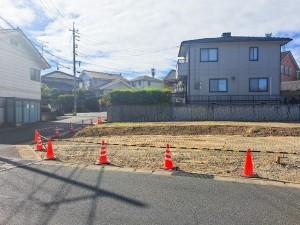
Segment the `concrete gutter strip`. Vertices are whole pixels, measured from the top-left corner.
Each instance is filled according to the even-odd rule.
[[[142,173],[149,174],[167,176],[171,176],[173,171],[157,170],[138,169],[134,168],[119,167],[106,165],[105,166],[93,165],[72,164],[68,163],[64,163],[57,161],[41,161],[34,164],[43,165],[55,165],[71,167],[78,167],[85,168],[89,170],[102,170],[106,172],[112,171]],[[282,187],[285,187],[300,188],[300,183],[296,183],[285,181],[277,181],[257,178],[253,178],[233,177],[225,176],[213,175],[213,180],[218,181],[225,181],[229,182],[246,183],[250,184],[267,185]]]
[[[19,153],[22,159],[29,160],[41,160],[41,157],[28,145],[17,145],[15,146]]]

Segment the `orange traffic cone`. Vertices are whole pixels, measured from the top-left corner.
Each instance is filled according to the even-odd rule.
[[[172,170],[176,169],[176,166],[175,168],[172,161],[172,157],[170,149],[169,144],[166,145],[165,161],[165,165],[164,169],[167,170]]]
[[[74,133],[74,129],[71,122],[70,123],[70,133]]]
[[[59,138],[59,133],[57,125],[55,128],[55,138]]]
[[[41,140],[41,136],[39,134],[38,139],[36,146],[36,151],[41,151],[45,150],[43,146],[43,144]]]
[[[247,150],[244,166],[244,170],[242,176],[249,177],[254,177],[257,175],[254,172],[253,168],[252,157],[251,151],[249,147]]]
[[[49,137],[47,145],[47,150],[46,157],[44,157],[44,160],[56,160],[56,157],[54,155],[52,143],[51,139]]]
[[[85,120],[82,120],[82,124],[81,128],[84,129],[85,126],[84,121]]]
[[[36,143],[38,142],[38,138],[40,134],[39,133],[38,129],[35,129],[35,134],[34,139]]]
[[[90,120],[90,126],[94,126],[92,118]]]
[[[104,140],[102,140],[100,155],[98,161],[94,164],[99,165],[106,164],[110,164],[110,163],[107,159],[105,144]]]
[[[101,117],[98,117],[98,123],[96,124],[102,124],[102,120]]]

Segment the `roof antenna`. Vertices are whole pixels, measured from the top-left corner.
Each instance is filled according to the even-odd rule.
[[[156,69],[155,68],[151,68],[151,73],[153,78],[154,78],[156,71]]]
[[[265,37],[269,38],[272,37],[272,33],[267,33],[266,32]]]

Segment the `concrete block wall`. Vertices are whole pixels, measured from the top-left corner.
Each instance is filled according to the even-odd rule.
[[[124,105],[122,106],[112,106],[108,108],[108,122],[135,122],[168,121],[238,121],[269,122],[300,122],[300,105],[187,105],[177,106],[141,105],[130,106]]]

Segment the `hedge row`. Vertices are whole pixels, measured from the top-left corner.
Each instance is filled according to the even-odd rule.
[[[171,91],[166,89],[161,90],[157,89],[145,89],[143,90],[120,90],[114,91],[108,94],[104,97],[104,101],[106,105],[138,105],[157,104],[170,104],[171,100]]]

